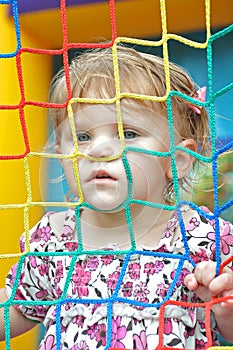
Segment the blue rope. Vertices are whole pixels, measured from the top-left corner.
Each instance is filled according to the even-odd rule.
[[[10,58],[15,57],[21,48],[21,32],[19,19],[18,6],[18,2],[17,0],[13,0],[7,1],[2,0],[1,2],[0,0],[0,4],[11,4],[12,8],[13,18],[15,31],[16,37],[16,49],[14,52],[10,53],[0,53],[0,58]]]

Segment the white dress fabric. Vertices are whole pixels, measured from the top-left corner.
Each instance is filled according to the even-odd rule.
[[[43,323],[46,329],[45,334],[39,346],[39,350],[67,349],[72,350],[87,350],[115,348],[123,349],[154,350],[158,345],[162,348],[195,349],[204,349],[212,345],[217,345],[217,329],[213,315],[210,316],[212,334],[211,339],[207,339],[206,330],[205,308],[200,305],[195,308],[194,303],[201,303],[197,296],[184,286],[184,276],[193,271],[196,263],[206,260],[215,260],[215,220],[207,219],[202,213],[212,214],[204,207],[197,211],[185,206],[181,209],[185,224],[186,240],[179,233],[177,240],[173,239],[179,227],[177,212],[173,214],[168,222],[159,245],[151,250],[142,246],[138,251],[119,255],[119,248],[114,244],[101,251],[93,253],[77,253],[78,245],[76,234],[75,213],[74,209],[67,209],[63,229],[59,236],[54,231],[50,221],[51,213],[46,214],[30,232],[30,252],[25,256],[21,270],[19,264],[12,267],[8,275],[6,283],[7,295],[11,295],[13,285],[17,283],[15,298],[19,303],[14,306],[28,318]],[[231,224],[220,219],[221,261],[227,260],[233,253],[233,229]],[[21,239],[21,251],[25,248],[25,235]],[[176,302],[183,302],[178,306]]]

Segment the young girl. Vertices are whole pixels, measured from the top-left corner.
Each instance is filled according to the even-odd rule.
[[[72,104],[73,117],[69,118],[65,108],[57,108],[52,111],[55,129],[55,150],[63,167],[70,189],[76,197],[85,199],[77,207],[77,221],[74,207],[64,212],[46,214],[30,232],[30,249],[34,254],[25,256],[20,273],[15,298],[19,302],[10,308],[11,336],[16,336],[35,326],[35,321],[44,323],[46,330],[40,345],[39,350],[58,349],[87,350],[117,348],[144,350],[154,350],[157,346],[184,349],[204,349],[211,341],[207,339],[204,307],[195,307],[195,303],[208,302],[215,296],[231,296],[233,292],[233,273],[228,266],[216,278],[215,247],[215,221],[205,207],[197,211],[185,204],[171,212],[174,197],[173,178],[177,176],[181,188],[187,189],[188,177],[195,162],[194,155],[200,145],[204,155],[208,149],[208,118],[205,109],[174,94],[172,101],[174,142],[177,147],[173,160],[169,152],[171,145],[165,101],[122,98],[120,106],[122,125],[117,123],[118,104],[114,103],[115,89],[112,49],[91,51],[74,59],[70,66],[70,78],[73,98],[105,99],[86,104],[76,100]],[[163,60],[152,55],[139,53],[132,49],[119,46],[117,50],[121,92],[161,97],[166,96],[166,83]],[[216,344],[219,331],[228,341],[233,341],[233,304],[231,298],[225,298],[223,302],[214,304],[211,314],[212,344]],[[187,74],[177,66],[169,64],[171,89],[196,99],[203,100],[193,82]],[[221,247],[221,260],[225,260],[233,254],[233,229],[231,224],[220,219]],[[67,91],[65,75],[62,70],[52,83],[51,102],[61,105],[67,101]],[[11,295],[15,279],[17,266],[13,266],[7,277],[6,286],[1,292],[1,303],[6,302]],[[168,303],[165,308],[163,330],[159,317],[163,301],[190,302],[190,307]],[[0,317],[0,339],[4,339],[4,319],[2,306]],[[25,250],[25,236],[21,237],[21,249]],[[186,233],[184,238],[179,221],[183,223]],[[72,120],[74,124],[76,136],[73,135]],[[80,181],[81,189],[77,189]]]

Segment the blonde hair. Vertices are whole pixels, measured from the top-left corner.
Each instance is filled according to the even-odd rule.
[[[73,59],[69,67],[70,80],[72,97],[112,98],[116,95],[115,86],[112,48],[105,49],[96,49],[87,52]],[[152,96],[164,96],[166,93],[166,83],[164,65],[163,59],[156,56],[144,53],[138,52],[134,49],[122,46],[118,46],[117,51],[121,92],[140,94]],[[179,133],[181,139],[194,139],[200,148],[200,152],[205,156],[208,152],[210,147],[209,140],[209,124],[207,112],[205,108],[200,108],[200,116],[193,110],[190,103],[179,96],[172,96],[172,107],[174,118],[175,126]],[[196,85],[188,73],[178,66],[172,63],[169,63],[171,90],[177,91],[197,99]],[[50,101],[56,104],[63,104],[67,102],[68,97],[66,81],[64,69],[61,69],[51,82]],[[68,116],[65,108],[55,108],[51,110],[53,120],[54,128],[56,130],[63,120]],[[165,116],[167,115],[166,108],[166,102],[153,102],[146,100],[134,101],[158,111]]]

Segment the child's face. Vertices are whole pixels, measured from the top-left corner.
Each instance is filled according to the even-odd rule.
[[[120,206],[127,199],[129,187],[125,168],[120,155],[117,159],[110,161],[96,161],[81,157],[77,158],[84,200],[88,203],[101,210],[113,210]],[[121,153],[121,143],[119,138],[115,108],[111,105],[87,105],[75,114],[74,118],[78,143],[80,152],[86,155],[97,158],[115,156]],[[135,103],[132,109],[132,104],[126,108],[122,108],[122,116],[124,132],[125,146],[134,147],[161,152],[166,152],[169,148],[169,136],[167,122],[164,117],[157,113]],[[169,157],[160,157],[132,151],[127,151],[126,155],[132,175],[133,185],[133,198],[141,200],[152,201],[158,203],[163,203],[163,191],[167,180],[166,174],[170,165],[170,161]],[[72,154],[74,150],[74,144],[68,118],[61,124],[61,137],[59,146],[57,146],[57,152],[67,154]],[[71,159],[62,161],[68,183],[72,192],[78,196],[76,183]]]

